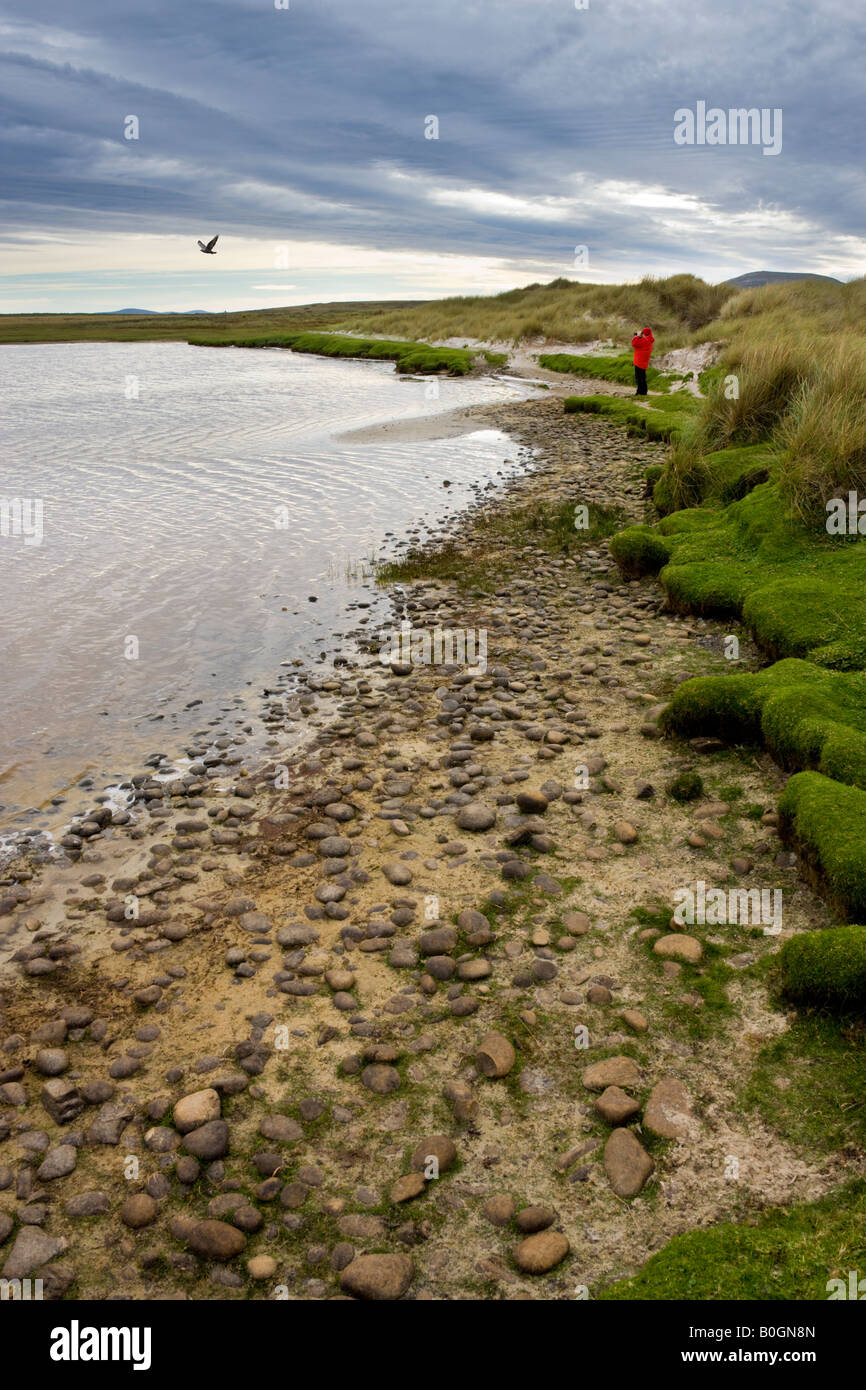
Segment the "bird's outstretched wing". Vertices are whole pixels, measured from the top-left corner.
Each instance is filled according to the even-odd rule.
[[[211,251],[220,237],[216,234],[207,245],[206,250]]]
[[[207,249],[204,243],[200,239],[197,242],[198,247],[203,251]]]

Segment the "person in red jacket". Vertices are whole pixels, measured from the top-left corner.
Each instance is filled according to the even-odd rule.
[[[654,337],[650,327],[644,327],[640,334],[633,337],[632,344],[634,351],[633,361],[634,365],[636,386],[636,395],[645,397],[648,393],[646,371],[649,365],[654,343]]]

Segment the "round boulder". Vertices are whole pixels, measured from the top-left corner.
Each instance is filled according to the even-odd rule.
[[[175,1126],[181,1134],[186,1134],[209,1122],[219,1119],[221,1112],[220,1096],[215,1089],[208,1088],[184,1096],[173,1107],[173,1117]]]
[[[407,1291],[414,1275],[414,1265],[407,1256],[399,1254],[370,1254],[355,1257],[341,1273],[340,1282],[342,1290],[359,1299],[377,1301],[391,1301],[401,1298]]]
[[[206,1220],[195,1224],[188,1234],[187,1241],[190,1248],[202,1258],[218,1262],[223,1262],[233,1259],[246,1247],[246,1237],[239,1229],[222,1221]]]

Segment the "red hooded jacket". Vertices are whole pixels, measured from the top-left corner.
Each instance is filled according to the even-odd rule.
[[[646,326],[641,333],[632,339],[632,346],[634,350],[633,365],[645,369],[649,366],[654,344],[654,337],[650,328]]]

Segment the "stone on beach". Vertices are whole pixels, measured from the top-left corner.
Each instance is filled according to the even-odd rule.
[[[186,1134],[209,1122],[220,1118],[221,1110],[220,1097],[216,1090],[209,1088],[186,1095],[175,1104],[173,1111],[174,1124],[181,1134]]]
[[[603,1091],[609,1087],[618,1087],[632,1089],[640,1085],[640,1072],[635,1062],[629,1056],[617,1055],[593,1064],[584,1069],[581,1077],[582,1083],[587,1089]]]
[[[477,1068],[486,1078],[501,1078],[508,1074],[516,1063],[516,1054],[510,1040],[500,1033],[490,1032],[482,1039],[475,1053],[475,1063]]]
[[[690,1098],[684,1085],[675,1078],[667,1077],[661,1079],[655,1084],[645,1105],[642,1123],[650,1132],[662,1138],[680,1140],[688,1136],[692,1123]]]
[[[562,1233],[550,1230],[544,1230],[536,1234],[530,1235],[517,1246],[514,1252],[515,1261],[523,1272],[535,1275],[548,1272],[561,1262],[569,1252],[570,1246],[568,1239]]]
[[[234,1226],[218,1220],[204,1220],[193,1225],[187,1237],[187,1242],[191,1249],[203,1259],[219,1262],[226,1262],[236,1257],[246,1247],[246,1236]]]
[[[611,1187],[618,1196],[627,1198],[638,1195],[653,1170],[654,1163],[630,1129],[618,1128],[613,1130],[606,1143],[603,1162]]]
[[[398,1254],[368,1254],[355,1257],[343,1270],[340,1277],[340,1283],[343,1290],[359,1299],[377,1301],[392,1301],[401,1298],[408,1290],[414,1276],[414,1265],[409,1257]]]
[[[691,964],[697,964],[703,956],[703,948],[700,942],[694,937],[681,933],[674,933],[658,938],[653,944],[654,953],[666,959],[685,962]]]

